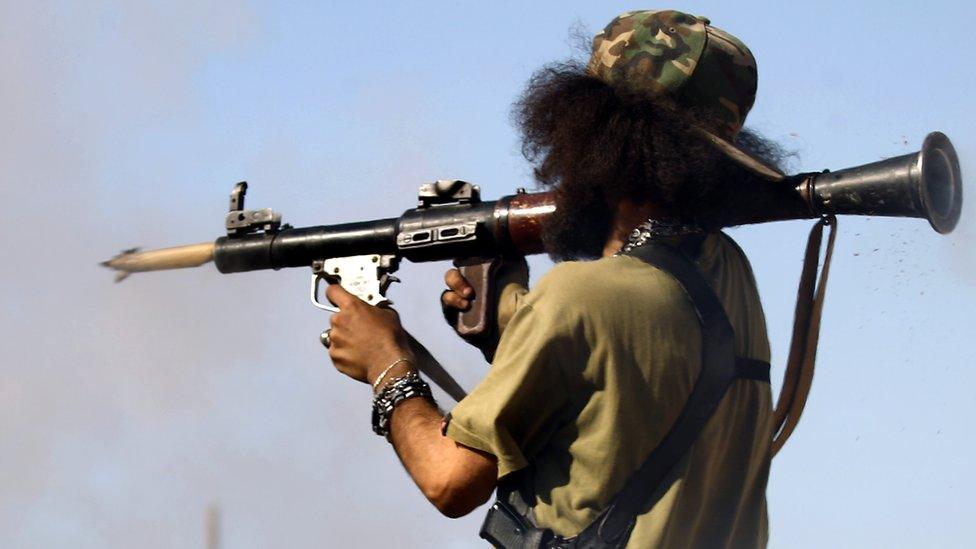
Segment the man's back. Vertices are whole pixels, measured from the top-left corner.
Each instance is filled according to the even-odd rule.
[[[497,455],[500,478],[520,469],[536,496],[535,517],[538,523],[570,537],[586,526],[603,509],[669,429],[682,408],[700,370],[701,338],[699,325],[693,306],[673,277],[634,258],[619,256],[588,262],[568,262],[557,265],[524,298],[505,332],[489,375],[453,412],[448,434],[460,443]],[[768,474],[772,400],[768,383],[741,379],[735,382],[680,468],[676,480],[651,509],[640,516],[628,546],[763,546],[766,538],[765,486]],[[722,302],[736,333],[736,355],[765,361],[770,359],[764,319],[749,264],[736,245],[721,233],[706,237],[697,265]]]

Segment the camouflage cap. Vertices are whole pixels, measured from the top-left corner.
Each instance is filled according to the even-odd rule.
[[[737,38],[711,25],[708,19],[672,10],[627,12],[613,19],[608,26],[594,37],[592,54],[586,70],[611,85],[621,85],[633,90],[645,91],[652,96],[667,95],[684,104],[704,108],[714,117],[707,128],[697,128],[708,141],[743,166],[764,178],[777,181],[783,179],[782,173],[752,157],[734,145],[734,140],[755,100],[758,77],[756,62],[748,48]]]

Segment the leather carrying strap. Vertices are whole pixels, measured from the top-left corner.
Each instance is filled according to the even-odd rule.
[[[667,246],[650,242],[633,250],[630,254],[672,275],[679,283],[693,304],[700,322],[703,340],[701,370],[685,405],[672,427],[629,480],[597,522],[595,534],[599,541],[611,544],[627,532],[652,493],[659,487],[672,469],[689,450],[712,415],[735,378],[736,372],[734,357],[734,332],[720,301],[692,262],[679,252]],[[580,534],[582,539],[592,525]]]
[[[771,451],[774,457],[795,429],[804,408],[812,383],[825,294],[836,234],[837,222],[834,216],[822,218],[812,229],[808,239],[798,292],[790,350],[782,387],[774,413],[774,436]],[[830,231],[818,282],[817,271],[822,244],[823,231],[829,225]]]

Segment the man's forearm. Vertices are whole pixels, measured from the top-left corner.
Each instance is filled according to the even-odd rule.
[[[403,465],[427,498],[444,514],[451,517],[463,516],[486,501],[494,490],[497,474],[497,461],[494,456],[459,444],[441,433],[442,414],[428,399],[414,398],[403,402],[394,411],[391,418],[391,440]]]

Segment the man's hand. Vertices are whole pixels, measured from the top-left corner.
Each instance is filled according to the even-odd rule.
[[[405,357],[415,364],[415,360],[409,345],[407,335],[400,323],[398,315],[393,309],[371,306],[347,291],[337,283],[327,287],[326,296],[331,302],[340,308],[340,312],[332,314],[329,354],[337,370],[358,381],[370,383],[390,364],[400,358]]]
[[[467,311],[471,305],[471,299],[474,298],[474,289],[457,268],[452,268],[445,273],[445,282],[448,288],[442,293],[441,297],[442,307],[446,310]]]
[[[516,311],[518,296],[526,293],[528,284],[528,265],[523,257],[502,259],[500,263],[490,269],[488,287],[481,287],[482,283],[477,281],[478,288],[467,279],[459,268],[449,269],[445,275],[446,290],[441,294],[441,304],[445,321],[469,343],[481,350],[487,362],[492,361],[499,339],[507,324]],[[487,307],[481,310],[486,315],[487,329],[478,334],[467,333],[458,331],[458,319],[460,313],[470,310],[473,304],[479,304],[478,300],[489,300]]]
[[[489,499],[495,486],[497,474],[497,461],[494,456],[459,444],[441,433],[442,415],[431,401],[420,397],[403,401],[394,411],[391,418],[391,440],[406,469],[428,499],[446,516],[457,517],[466,514]],[[338,285],[330,285],[326,292],[327,298],[341,309],[331,317],[331,326],[329,354],[339,371],[359,381],[372,383],[385,367],[402,357],[406,357],[415,364],[416,359],[409,347],[407,333],[403,330],[395,310],[370,306]],[[402,363],[398,368],[414,368]]]
[[[447,288],[441,295],[441,305],[447,319],[452,325],[456,317],[457,313],[469,310],[473,299],[498,299],[501,295],[489,296],[479,296],[470,282],[463,276],[458,268],[451,268],[445,274],[445,281]],[[527,262],[523,256],[515,258],[505,258],[495,274],[494,284],[500,294],[509,284],[514,284],[523,288],[527,288],[529,275]]]

